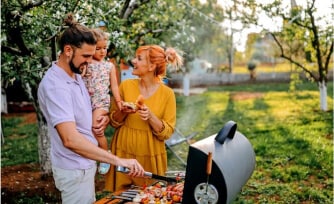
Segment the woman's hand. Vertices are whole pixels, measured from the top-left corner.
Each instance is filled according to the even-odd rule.
[[[142,120],[147,121],[151,128],[155,133],[161,133],[165,128],[164,124],[162,120],[162,119],[157,118],[157,116],[152,113],[148,107],[144,104],[141,108],[137,110],[137,111],[139,115]]]
[[[137,110],[139,111],[137,111],[142,120],[146,121],[150,119],[151,117],[152,119],[152,114],[148,107],[144,104],[145,105],[142,105],[140,109]]]

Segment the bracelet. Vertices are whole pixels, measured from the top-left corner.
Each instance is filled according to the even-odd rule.
[[[110,115],[110,119],[111,123],[118,127],[124,124],[124,121],[120,122],[116,121],[113,117],[113,116],[116,111],[113,111]]]
[[[164,132],[163,131],[165,128],[164,122],[162,120],[161,123],[162,121],[162,126],[160,130],[159,129],[158,133]]]

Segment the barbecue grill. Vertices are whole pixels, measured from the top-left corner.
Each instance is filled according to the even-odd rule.
[[[212,204],[219,203],[217,204],[229,203],[235,199],[252,174],[255,168],[255,154],[251,144],[245,136],[236,130],[238,125],[233,121],[229,121],[224,126],[217,134],[208,137],[189,146],[185,176],[183,177],[184,185],[182,200],[182,204]],[[175,178],[168,178],[163,176],[155,175],[149,172],[145,172],[149,177],[168,182],[175,182]],[[123,196],[127,195],[134,192],[128,190],[119,196],[114,198],[123,199],[124,201],[132,199]],[[117,171],[127,173],[127,169],[121,167],[117,167]]]
[[[255,168],[255,154],[251,144],[244,135],[237,131],[237,124],[233,121],[229,121],[225,125],[216,135],[212,135],[189,146],[183,196],[183,204],[195,203],[229,203],[235,198],[252,174]],[[212,166],[210,175],[207,174],[207,162],[209,153],[212,153]],[[198,187],[203,183],[212,186],[210,190],[203,193]],[[216,202],[214,198],[219,199]],[[213,201],[210,200],[211,197]]]

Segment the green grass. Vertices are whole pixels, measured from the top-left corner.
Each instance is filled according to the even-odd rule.
[[[248,138],[252,145],[256,154],[256,168],[251,177],[238,196],[234,203],[332,203],[333,199],[333,111],[333,84],[328,82],[328,106],[330,110],[326,112],[320,111],[319,98],[319,93],[317,85],[300,81],[292,87],[288,84],[252,84],[231,86],[209,87],[207,91],[201,95],[177,96],[177,128],[187,135],[195,131],[199,133],[194,139],[198,141],[206,137],[217,133],[227,121],[232,120],[238,124],[238,130]],[[22,118],[3,118],[2,122],[6,141],[1,150],[1,167],[24,163],[38,162],[37,143],[37,125],[21,125]],[[168,151],[169,161],[169,170],[185,170],[181,163]],[[186,160],[189,146],[185,143],[173,148]],[[113,130],[109,127],[107,135],[111,135]]]
[[[320,111],[318,88],[313,84],[300,82],[291,90],[290,84],[263,84],[211,87],[203,94],[186,97],[178,95],[178,114],[177,125],[179,129],[187,134],[193,131],[199,132],[196,140],[215,134],[230,120],[237,122],[239,131],[245,135],[250,141],[256,154],[256,168],[251,178],[244,187],[234,203],[333,203],[333,150],[332,146],[333,132],[333,85],[328,83],[328,106],[330,110],[326,112]],[[184,159],[187,155],[187,145],[183,145],[178,151]],[[183,168],[179,165],[170,164],[170,168]]]
[[[288,63],[279,63],[274,65],[268,64],[261,64],[257,65],[255,71],[259,73],[276,72],[290,72],[291,70],[291,65]],[[233,72],[236,73],[249,73],[249,71],[247,67],[247,65],[239,66],[241,65],[236,65],[235,67],[234,65]]]
[[[2,123],[3,131],[5,142],[1,147],[1,167],[5,166],[9,166],[17,164],[28,163],[34,163],[38,162],[38,155],[37,138],[38,132],[37,128],[37,124],[23,124],[23,117],[14,117],[12,118],[2,118],[1,123]]]
[[[283,72],[300,71],[295,65],[291,65],[290,63],[282,62],[284,63],[270,64],[258,64],[256,67],[255,71],[258,73],[269,73],[274,72],[278,73]],[[249,73],[249,71],[247,67],[247,63],[246,65],[235,65],[233,68],[233,73]],[[329,71],[333,69],[333,64],[331,63],[329,67]],[[316,68],[312,68],[315,69],[316,71]]]

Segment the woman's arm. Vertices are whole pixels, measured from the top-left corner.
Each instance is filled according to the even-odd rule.
[[[112,100],[112,103],[109,118],[110,116],[110,125],[115,128],[117,128],[123,125],[124,123],[125,118],[129,115],[128,114],[134,113],[137,111],[129,108],[129,107],[124,106],[120,111],[120,109],[116,107],[116,101],[114,100]]]
[[[138,112],[142,120],[144,120],[148,121],[153,133],[157,138],[161,140],[165,140],[169,138],[172,134],[174,131],[174,129],[176,121],[176,101],[175,96],[173,92],[172,92],[167,96],[166,97],[166,101],[162,102],[166,105],[162,118],[159,118],[152,112],[150,110],[145,104],[143,106]],[[161,101],[157,102],[161,104]]]

